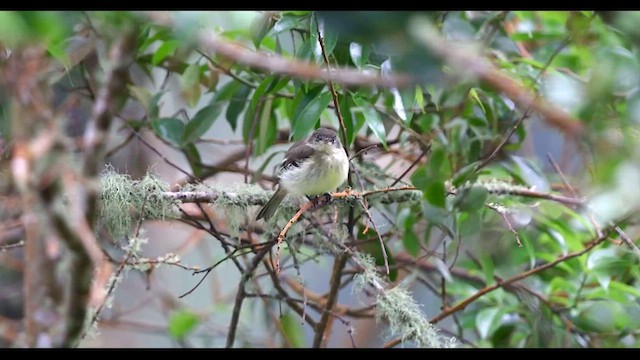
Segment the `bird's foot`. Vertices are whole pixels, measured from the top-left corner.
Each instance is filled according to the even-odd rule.
[[[332,198],[331,194],[329,193],[325,193],[321,195],[309,196],[306,197],[312,202],[312,209],[316,209],[326,205],[331,202]]]

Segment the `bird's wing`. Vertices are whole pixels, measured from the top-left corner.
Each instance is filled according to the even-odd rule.
[[[288,168],[292,166],[299,167],[302,162],[310,157],[313,153],[314,149],[309,146],[303,141],[295,143],[285,154],[285,157],[280,166],[283,169]]]

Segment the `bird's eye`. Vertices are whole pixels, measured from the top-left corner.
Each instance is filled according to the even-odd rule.
[[[315,136],[316,141],[320,141],[321,139],[322,138],[318,135]]]

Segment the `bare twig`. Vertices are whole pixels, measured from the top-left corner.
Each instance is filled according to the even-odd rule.
[[[618,234],[623,241],[624,242],[629,246],[634,254],[640,259],[640,250],[629,236],[618,226],[617,225],[614,229]]]
[[[426,147],[425,146],[421,153],[410,165],[399,177],[395,179],[393,183],[389,186],[392,187],[394,186],[403,179],[420,161],[430,150],[431,146],[430,145]]]
[[[326,304],[326,310],[322,315],[316,327],[313,343],[313,348],[319,348],[323,343],[326,344],[330,330],[329,322],[330,316],[330,312],[337,301],[338,291],[340,287],[342,272],[348,260],[348,254],[342,253],[336,257],[330,281],[330,288]]]
[[[234,342],[238,324],[242,304],[245,298],[246,291],[245,287],[247,282],[251,277],[265,255],[269,252],[273,245],[273,242],[263,247],[253,258],[249,266],[245,270],[241,277],[235,300],[226,343],[226,348],[231,348]]]
[[[523,246],[519,235],[517,231],[513,226],[507,215],[508,210],[497,205],[492,203],[486,203],[485,206],[486,206],[500,215],[503,219],[507,225],[509,229],[514,235],[516,239],[518,246],[521,247]]]

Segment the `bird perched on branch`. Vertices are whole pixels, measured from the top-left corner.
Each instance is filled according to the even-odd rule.
[[[345,150],[342,146],[336,131],[329,128],[317,128],[309,138],[294,143],[285,154],[285,158],[276,170],[279,185],[277,190],[256,216],[256,220],[263,218],[268,221],[277,210],[279,205],[288,193],[307,196],[311,200],[320,195],[330,196],[329,192],[333,191],[347,179],[349,168],[349,161]]]

